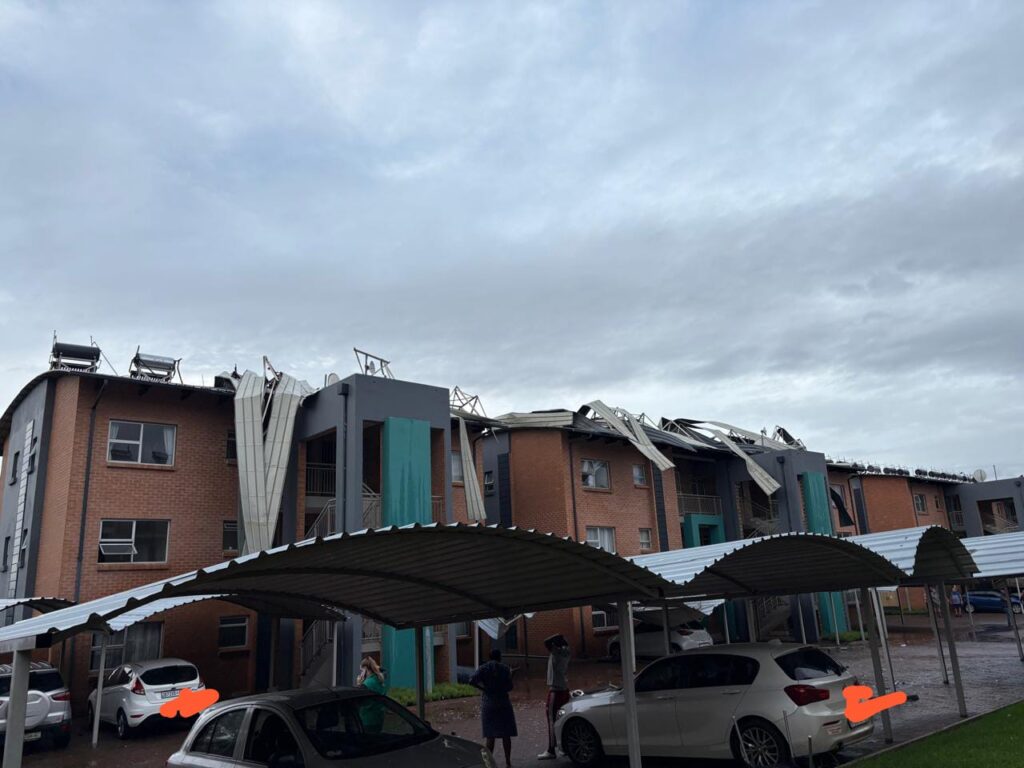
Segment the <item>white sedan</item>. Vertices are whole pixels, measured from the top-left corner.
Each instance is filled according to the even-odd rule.
[[[635,678],[641,749],[643,756],[715,759],[740,759],[758,768],[787,764],[788,758],[807,756],[809,736],[814,754],[832,753],[869,736],[873,729],[871,720],[855,724],[846,721],[843,689],[858,682],[844,667],[816,647],[770,642],[702,648],[659,659],[642,670]],[[556,737],[574,764],[593,767],[606,755],[627,755],[623,693],[614,688],[577,697],[557,713]]]
[[[634,639],[637,658],[658,658],[665,654],[664,626],[649,622],[638,622],[634,628]],[[713,638],[698,622],[694,621],[670,630],[669,634],[670,652],[675,653],[696,648],[713,645]],[[608,655],[614,659],[620,659],[620,634],[614,634],[608,641]]]

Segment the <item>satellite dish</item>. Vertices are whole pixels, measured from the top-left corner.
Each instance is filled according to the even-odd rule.
[[[327,375],[326,380],[327,386],[330,386],[339,382],[340,380],[338,374],[332,372]]]
[[[987,472],[983,469],[979,468],[973,472],[972,477],[978,482],[984,482],[987,478]]]

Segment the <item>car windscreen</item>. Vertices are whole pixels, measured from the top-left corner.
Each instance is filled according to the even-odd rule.
[[[172,685],[195,681],[199,675],[195,666],[188,664],[183,665],[179,664],[153,668],[142,673],[141,679],[144,684],[154,686]]]
[[[34,670],[30,672],[29,684],[28,689],[36,691],[47,692],[61,689],[65,687],[63,680],[59,672],[55,670]],[[11,679],[10,675],[0,677],[0,696],[6,697],[9,696]]]
[[[775,658],[776,662],[792,680],[804,680],[820,678],[831,675],[840,676],[844,671],[843,667],[829,656],[817,648],[805,647]]]
[[[431,739],[437,734],[399,704],[388,698],[374,695],[335,700],[301,709],[296,712],[296,719],[311,743],[322,757],[332,760],[344,760],[364,757],[405,748]]]

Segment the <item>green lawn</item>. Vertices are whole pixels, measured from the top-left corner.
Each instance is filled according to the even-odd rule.
[[[437,683],[426,697],[427,701],[435,701],[480,696],[480,691],[470,685],[447,683]],[[391,689],[388,694],[393,699],[405,706],[412,706],[416,703],[415,689],[397,687]]]
[[[855,762],[856,768],[998,768],[1024,765],[1024,701],[991,713],[960,727],[929,737],[904,748],[879,756]]]

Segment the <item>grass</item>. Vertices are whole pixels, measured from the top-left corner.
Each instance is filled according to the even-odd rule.
[[[434,685],[433,690],[427,694],[426,701],[436,701],[447,700],[477,696],[481,694],[479,690],[469,685],[454,683],[439,683]],[[388,692],[388,696],[404,706],[413,706],[416,702],[415,690],[411,688],[395,687]]]
[[[933,735],[910,745],[879,756],[866,758],[855,763],[858,768],[998,768],[1004,766],[1021,765],[1021,755],[1024,750],[1024,701],[988,714],[959,727]]]

